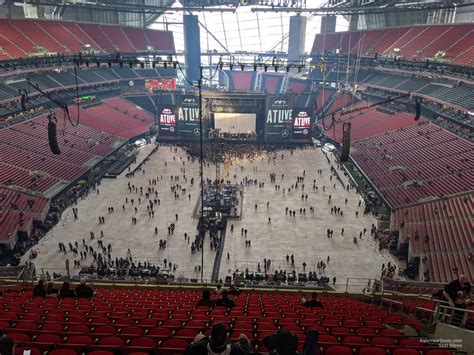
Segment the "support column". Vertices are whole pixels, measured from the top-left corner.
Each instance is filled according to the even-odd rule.
[[[198,81],[200,78],[200,35],[198,17],[195,15],[183,15],[184,41],[185,61],[187,69],[186,70],[186,75],[190,81]]]
[[[289,33],[288,42],[288,62],[295,62],[299,61],[304,53],[305,38],[306,30],[306,16],[296,15],[290,17]]]

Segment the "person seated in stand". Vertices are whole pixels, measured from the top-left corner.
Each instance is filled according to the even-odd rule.
[[[318,353],[318,346],[319,332],[315,330],[312,330],[308,332],[303,348],[303,352],[301,353],[297,351],[298,345],[298,339],[297,335],[283,328],[278,331],[272,335],[265,336],[263,339],[263,342],[267,348],[270,354],[285,355],[296,355],[300,354],[307,355],[313,355]]]
[[[451,307],[455,307],[456,301],[461,291],[469,289],[469,293],[470,291],[471,285],[468,279],[465,275],[461,275],[458,279],[453,281],[446,285],[443,291],[443,296],[445,301],[449,302]]]
[[[196,305],[196,307],[205,306],[209,307],[213,307],[215,303],[211,298],[211,294],[209,290],[203,290],[202,293],[202,297],[198,302]]]
[[[54,288],[54,284],[51,282],[50,281],[47,285],[46,289],[46,293],[47,297],[57,297],[59,292],[58,289]]]
[[[220,285],[219,283],[214,290],[214,294],[221,294],[223,292],[222,287],[221,283]]]
[[[228,294],[235,296],[236,296],[240,295],[241,291],[236,287],[235,286],[234,284],[231,284],[228,291]]]
[[[232,308],[235,306],[235,302],[232,300],[228,298],[228,292],[224,290],[222,293],[222,298],[218,299],[215,303],[215,306],[222,306],[228,308]]]
[[[0,354],[3,355],[13,355],[15,352],[15,345],[11,337],[10,338],[2,328],[0,331]]]
[[[323,308],[323,304],[318,300],[317,299],[317,293],[315,292],[312,293],[312,298],[309,300],[307,300],[303,297],[301,301],[301,304],[306,307],[310,308],[314,307],[318,307]]]
[[[70,286],[69,282],[64,282],[61,288],[60,293],[60,297],[65,298],[74,298],[76,295],[74,291],[74,290],[71,289]]]
[[[33,292],[33,296],[36,297],[46,297],[46,290],[44,286],[44,282],[41,278],[35,286],[34,285]]]
[[[76,296],[80,298],[90,298],[92,297],[94,293],[91,287],[88,286],[85,279],[81,279],[81,283],[80,284],[75,290]]]
[[[231,344],[227,338],[227,330],[223,324],[216,323],[212,328],[210,337],[206,337],[202,334],[198,334],[185,351],[184,355],[206,355],[210,354],[215,355],[245,355],[249,354],[250,342],[245,334],[240,334],[238,342]]]

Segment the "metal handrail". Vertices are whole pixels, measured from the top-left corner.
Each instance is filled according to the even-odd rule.
[[[474,315],[474,310],[470,310],[462,308],[455,307],[438,304],[434,311],[434,317],[433,315],[432,325],[434,325],[438,322],[447,323],[447,320],[451,320],[449,324],[462,328],[473,329],[474,325],[468,324],[467,322],[470,316]],[[455,318],[461,316],[463,318]]]

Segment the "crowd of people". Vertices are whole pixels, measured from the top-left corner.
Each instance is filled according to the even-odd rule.
[[[158,273],[179,271],[178,265],[164,258],[163,250],[170,259],[169,246],[174,237],[176,228],[184,234],[184,239],[188,246],[191,256],[202,252],[204,242],[209,243],[209,248],[216,253],[223,252],[221,246],[221,233],[216,230],[204,234],[198,225],[196,232],[180,228],[182,218],[179,210],[171,212],[171,217],[167,217],[167,232],[161,232],[156,224],[162,220],[161,200],[166,198],[162,189],[164,183],[176,200],[191,201],[191,193],[200,188],[195,182],[196,177],[188,165],[200,157],[200,145],[191,143],[177,145],[185,150],[186,156],[179,154],[178,147],[172,145],[161,148],[170,151],[172,157],[163,162],[164,170],[153,174],[145,162],[136,169],[137,174],[143,181],[137,178],[127,181],[125,190],[118,205],[106,205],[104,212],[98,211],[99,231],[90,231],[90,241],[84,239],[67,243],[59,242],[59,251],[68,257],[72,256],[71,264],[82,274],[88,275],[92,274],[102,278],[125,278],[130,277],[149,278]],[[281,146],[251,144],[209,143],[203,146],[205,165],[223,161],[228,168],[240,159],[246,159],[254,163],[261,162],[262,165],[254,164],[252,172],[244,170],[244,165],[234,165],[233,181],[242,186],[232,195],[238,199],[243,199],[244,187],[263,189],[267,190],[267,179],[251,176],[262,168],[268,171],[270,183],[276,194],[281,194],[289,204],[282,208],[283,217],[278,213],[268,216],[269,211],[275,211],[269,200],[254,204],[252,211],[256,214],[266,214],[268,226],[279,221],[289,215],[294,219],[313,217],[317,208],[319,213],[322,206],[313,206],[315,191],[337,190],[337,185],[329,186],[323,182],[323,169],[318,169],[316,179],[309,178],[310,174],[303,167],[293,179],[272,167],[286,159],[291,159],[296,151],[306,147],[290,147],[285,151],[277,151]],[[287,256],[285,265],[273,263],[271,259],[264,257],[256,264],[256,268],[246,273],[246,279],[252,282],[263,280],[278,282],[294,282],[305,279],[320,285],[335,284],[334,274],[329,278],[327,267],[330,258],[318,261],[316,266],[316,260],[302,260],[296,262],[294,256]],[[120,249],[112,249],[113,241],[109,240],[107,227],[111,220],[122,214],[131,219],[133,228],[146,218],[148,224],[155,223],[150,232],[150,236],[156,244],[158,255],[152,259],[163,259],[164,263],[154,261],[150,262],[145,258],[124,257]],[[255,232],[249,233],[250,228],[243,219],[239,224],[242,246],[248,249],[254,245]],[[336,215],[342,219],[344,215],[342,203],[337,204],[332,192],[328,198],[327,215]],[[338,179],[337,170],[328,158],[328,165],[331,169],[330,181]],[[80,207],[73,207],[74,221],[81,218]],[[291,199],[299,199],[302,207],[291,207]],[[99,196],[99,181],[89,190]],[[334,238],[333,223],[327,229],[328,238]],[[186,266],[194,269],[195,273],[202,272],[202,265]],[[368,232],[365,227],[359,234],[359,239]],[[235,233],[233,221],[229,225],[231,234]],[[227,261],[231,263],[231,255],[227,253]],[[207,179],[208,183],[216,182],[211,179]],[[344,227],[340,234],[344,236]],[[222,179],[222,183],[230,183]],[[345,206],[349,202],[346,197]]]
[[[35,297],[49,297],[72,298],[89,298],[93,297],[94,293],[91,287],[87,285],[85,279],[81,279],[80,284],[73,290],[69,282],[63,282],[63,283],[60,289],[55,288],[53,282],[48,282],[45,288],[43,279],[39,279],[38,283],[34,287],[31,294]]]

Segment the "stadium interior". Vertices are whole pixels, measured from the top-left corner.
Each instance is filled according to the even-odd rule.
[[[53,0],[0,1],[0,355],[217,354],[427,355],[474,354],[474,305],[471,300],[474,265],[474,0],[425,0],[129,0],[65,1]],[[220,327],[224,330],[224,349],[215,350]]]

